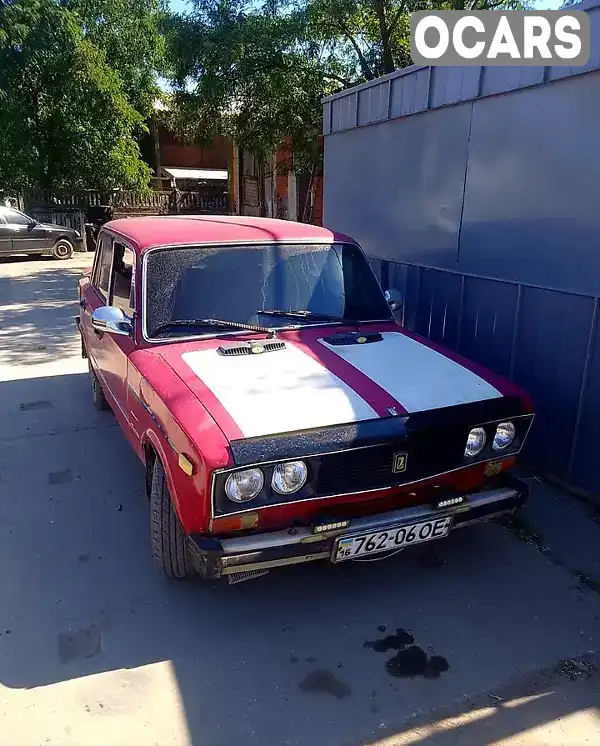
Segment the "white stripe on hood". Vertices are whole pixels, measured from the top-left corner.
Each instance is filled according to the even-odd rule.
[[[320,343],[367,376],[384,389],[410,413],[420,411],[440,408],[503,396],[500,392],[480,377],[436,351],[399,332],[382,332],[383,341],[364,344],[342,345],[331,345],[320,338]]]
[[[214,349],[205,349],[182,354],[182,359],[214,394],[236,423],[245,437],[251,437],[341,424],[377,418],[378,414],[356,392],[319,362],[286,340],[285,349],[257,354],[238,356],[223,356]]]

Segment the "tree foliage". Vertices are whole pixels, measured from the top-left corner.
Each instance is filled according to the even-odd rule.
[[[281,12],[274,4],[264,9],[244,0],[209,0],[195,4],[192,15],[171,17],[168,29],[170,72],[175,90],[170,125],[189,139],[210,139],[215,133],[231,137],[243,147],[259,155],[268,153],[287,136],[292,138],[299,149],[308,147],[319,127],[320,111],[319,100],[327,85],[327,72],[318,59],[318,45],[310,38],[303,12]]]
[[[155,29],[145,37],[138,31],[145,14],[140,13],[137,20],[125,18],[120,27],[116,20],[117,13],[133,0],[14,0],[0,4],[0,139],[3,155],[0,161],[0,189],[17,191],[27,187],[67,188],[103,188],[120,187],[137,190],[146,189],[151,170],[141,161],[135,136],[144,129],[144,121],[156,86],[152,69],[156,58],[149,54],[147,46]],[[119,44],[120,33],[131,48]]]
[[[259,155],[272,152],[286,136],[292,139],[295,154],[305,163],[316,157],[315,136],[320,130],[322,113],[320,99],[325,95],[410,65],[410,15],[413,11],[432,9],[474,10],[524,7],[519,0],[268,0],[261,6],[253,0],[192,0],[190,13],[170,16],[166,31],[170,72],[175,91],[170,124],[189,139],[208,138],[216,133],[230,136],[243,147]]]
[[[330,63],[344,64],[346,76],[358,82],[375,78],[411,64],[410,51],[410,14],[417,11],[432,10],[461,10],[524,9],[528,0],[306,0],[306,18],[314,38],[320,40],[326,49]]]
[[[85,38],[105,53],[107,63],[118,73],[129,101],[136,110],[146,117],[150,114],[157,94],[156,72],[161,70],[164,65],[164,41],[159,30],[161,20],[167,11],[162,0],[63,0],[66,7],[78,15],[84,28]]]

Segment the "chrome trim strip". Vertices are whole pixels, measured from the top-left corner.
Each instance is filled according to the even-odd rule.
[[[354,519],[349,527],[313,535],[311,528],[294,528],[295,533],[291,533],[287,530],[276,531],[236,538],[220,540],[224,553],[223,557],[261,550],[304,544],[340,536],[352,536],[366,532],[392,528],[424,520],[456,516],[499,501],[517,497],[518,491],[514,488],[505,487],[467,495],[467,502],[459,505],[437,510],[427,506],[415,506],[372,516]]]
[[[211,518],[229,517],[251,512],[263,511],[269,508],[300,503],[360,494],[368,494],[374,492],[384,492],[395,489],[401,489],[422,483],[449,474],[481,464],[501,461],[507,458],[515,457],[521,452],[535,416],[533,413],[526,413],[512,417],[481,423],[481,425],[490,425],[495,423],[527,417],[531,418],[530,425],[522,439],[518,451],[508,451],[502,454],[464,464],[457,468],[430,475],[411,482],[405,482],[387,487],[339,493],[317,497],[312,496],[298,500],[292,500],[253,507],[219,516],[215,516],[215,491],[216,475],[233,471],[241,471],[252,468],[299,459],[292,457],[271,461],[245,465],[241,467],[230,467],[214,470],[211,479]],[[383,445],[379,443],[372,445],[323,453],[300,457],[302,460],[345,452],[351,452]]]

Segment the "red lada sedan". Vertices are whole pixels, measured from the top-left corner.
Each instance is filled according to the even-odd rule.
[[[413,544],[442,538],[454,529],[522,505],[527,488],[507,473],[524,443],[534,415],[528,397],[514,385],[406,330],[394,320],[395,294],[384,294],[359,246],[351,238],[316,227],[292,222],[245,217],[199,217],[119,219],[102,227],[92,271],[79,284],[82,354],[88,358],[95,406],[112,410],[128,440],[146,467],[153,558],[168,576],[243,579],[275,567],[317,560],[339,562],[392,553]]]

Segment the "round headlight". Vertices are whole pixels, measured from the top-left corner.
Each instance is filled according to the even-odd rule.
[[[306,464],[302,461],[291,461],[276,466],[273,472],[272,481],[272,488],[278,493],[282,495],[290,494],[296,492],[305,484],[307,477],[307,469]]]
[[[514,441],[516,434],[515,425],[511,422],[502,422],[498,424],[492,445],[493,449],[497,451],[503,450],[509,447]]]
[[[487,437],[484,428],[480,427],[477,427],[472,429],[469,433],[465,449],[465,456],[470,457],[476,456],[482,452],[486,444]]]
[[[246,502],[252,499],[258,495],[262,489],[264,484],[264,476],[262,471],[257,468],[253,468],[236,472],[229,475],[225,484],[225,491],[229,499],[235,502],[240,503]]]

